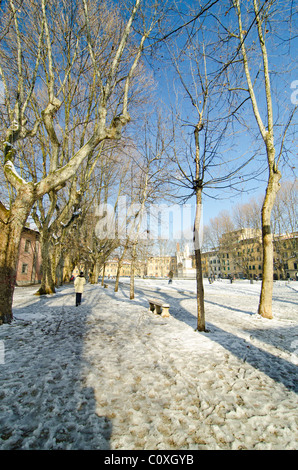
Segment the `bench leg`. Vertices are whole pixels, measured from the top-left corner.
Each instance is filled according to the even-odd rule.
[[[157,314],[161,314],[162,312],[162,310],[161,306],[157,305],[156,306],[156,312]]]
[[[149,303],[149,307],[150,311],[154,312],[155,310],[155,305],[151,303]]]
[[[169,307],[164,307],[162,310],[162,317],[168,317],[170,316],[169,311]]]

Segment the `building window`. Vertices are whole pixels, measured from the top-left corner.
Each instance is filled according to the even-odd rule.
[[[31,243],[31,241],[27,239],[25,241],[25,246],[24,251],[28,253],[30,249]]]
[[[28,264],[23,263],[22,266],[22,274],[27,274],[28,272]]]

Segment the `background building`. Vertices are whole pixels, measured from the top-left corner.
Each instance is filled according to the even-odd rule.
[[[17,269],[16,281],[16,285],[20,286],[24,285],[40,283],[42,275],[41,268],[41,253],[40,244],[39,240],[40,236],[39,232],[28,228],[24,228],[22,233],[21,238],[19,249],[19,253]]]
[[[262,279],[262,246],[261,231],[254,229],[242,229],[225,233],[220,240],[219,246],[211,251],[202,253],[202,263],[203,277],[212,279],[225,278],[252,279]],[[175,256],[151,256],[146,259],[136,261],[135,272],[135,277],[166,278],[170,276],[175,278],[192,279],[196,278],[195,258],[187,244],[182,251],[177,243]],[[297,257],[298,239],[298,232],[286,235],[274,236],[274,279],[298,279],[298,261]],[[118,256],[106,260],[104,275],[108,277],[116,277],[118,266]],[[130,276],[131,263],[130,259],[124,259],[119,276]],[[72,271],[74,275],[78,274],[79,270]],[[101,277],[104,269],[100,269]]]
[[[202,254],[203,275],[206,277],[219,278],[233,277],[237,278],[258,279],[262,278],[262,243],[261,230],[245,229],[235,231],[226,233],[222,236],[218,248]],[[287,235],[274,236],[274,279],[298,279],[298,249],[298,233],[287,234]]]

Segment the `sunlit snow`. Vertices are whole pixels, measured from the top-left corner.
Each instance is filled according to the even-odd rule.
[[[81,307],[75,307],[74,285],[61,286],[55,295],[38,297],[33,295],[37,287],[16,287],[14,299],[14,322],[0,327],[1,360],[0,365],[0,449],[146,449],[150,450],[241,449],[297,449],[298,404],[297,399],[298,331],[297,282],[274,282],[273,319],[268,321],[257,314],[261,282],[237,281],[218,281],[205,285],[206,333],[196,332],[195,281],[175,280],[171,286],[164,280],[137,279],[135,300],[129,300],[129,279],[122,279],[118,293],[114,293],[114,280],[107,281],[108,287],[86,284]],[[153,295],[170,303],[170,318],[164,318],[149,311],[147,299]]]

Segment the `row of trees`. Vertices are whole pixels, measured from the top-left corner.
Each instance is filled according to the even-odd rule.
[[[4,3],[2,13],[1,64],[0,71],[5,93],[5,100],[2,112],[2,129],[3,171],[6,179],[13,190],[13,198],[9,210],[1,203],[0,310],[1,322],[10,322],[12,317],[12,301],[15,282],[16,264],[21,232],[34,205],[38,204],[39,228],[42,228],[42,242],[45,247],[50,234],[49,227],[56,209],[58,191],[67,185],[69,194],[63,208],[58,210],[61,219],[80,200],[77,191],[77,172],[84,166],[88,167],[84,177],[94,168],[96,159],[100,160],[100,154],[105,142],[119,139],[123,128],[131,119],[128,109],[130,102],[135,99],[136,83],[140,74],[140,60],[144,44],[159,17],[156,5],[146,8],[146,18],[141,12],[139,0],[121,10],[113,4],[113,10],[106,2],[41,0],[37,3],[30,0],[24,0],[19,3],[11,0]],[[44,272],[47,277],[50,271],[45,266]]]
[[[280,184],[281,166],[286,163],[293,167],[292,160],[295,107],[287,96],[275,95],[276,78],[280,84],[282,73],[269,64],[278,44],[281,53],[280,66],[292,78],[292,31],[296,20],[292,3],[279,0],[242,2],[237,0],[199,2],[195,10],[185,2],[148,2],[137,0],[119,3],[83,0],[42,0],[37,4],[32,0],[1,2],[0,73],[2,82],[1,117],[3,183],[7,189],[0,205],[0,323],[11,322],[17,257],[21,231],[31,214],[41,234],[43,265],[43,281],[39,293],[53,292],[56,270],[61,258],[70,257],[73,262],[83,257],[89,261],[94,282],[104,260],[118,247],[123,255],[131,248],[132,260],[136,261],[138,236],[143,230],[141,215],[148,204],[161,200],[182,201],[195,196],[196,206],[194,229],[198,301],[198,330],[205,330],[204,299],[201,264],[200,211],[204,193],[219,197],[222,191],[237,191],[240,185],[268,172],[267,187],[261,210],[261,224],[263,236],[263,279],[259,313],[270,319],[272,314],[273,251],[272,247],[271,214]],[[121,221],[119,198],[124,195],[130,209],[124,238],[117,232],[109,237],[107,213],[96,213],[96,207],[108,203]],[[162,99],[155,91],[167,74],[169,94],[163,90]],[[117,230],[124,231],[119,222]]]

